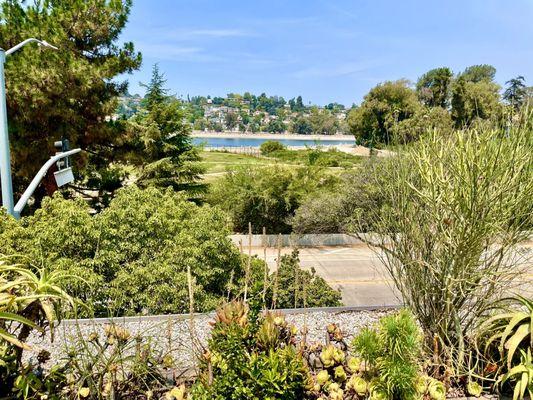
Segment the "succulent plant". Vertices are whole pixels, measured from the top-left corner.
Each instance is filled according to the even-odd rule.
[[[346,386],[346,388],[354,391],[357,395],[362,397],[366,395],[368,391],[368,382],[366,381],[361,377],[356,375],[352,375],[348,382]]]
[[[369,399],[372,400],[389,400],[389,396],[386,390],[380,385],[375,385],[371,390]]]
[[[330,378],[328,371],[324,370],[323,370],[319,372],[316,377],[317,383],[322,386],[328,382]]]
[[[166,393],[165,394],[165,400],[184,400],[186,399],[185,390],[185,385],[182,384],[180,387],[175,387]]]
[[[355,357],[350,357],[348,360],[347,366],[349,370],[353,373],[359,372],[361,368],[361,361],[359,358]]]
[[[237,301],[226,303],[226,304],[217,310],[215,319],[215,323],[222,323],[228,325],[232,323],[235,323],[242,327],[246,326],[248,322],[248,314],[249,308],[245,303]]]
[[[478,382],[472,381],[470,380],[467,385],[467,391],[470,396],[473,396],[478,397],[482,394],[483,388]]]
[[[445,400],[446,398],[446,391],[445,387],[443,383],[435,379],[430,379],[429,383],[428,384],[428,393],[431,399],[434,400]]]
[[[416,392],[420,395],[425,395],[428,389],[429,377],[425,375],[423,375],[418,377],[415,384],[416,386]]]
[[[346,371],[344,369],[342,365],[338,365],[340,366],[335,367],[334,372],[334,376],[336,381],[342,382],[346,381],[347,377]]]

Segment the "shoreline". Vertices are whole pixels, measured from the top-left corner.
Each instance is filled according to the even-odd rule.
[[[353,135],[311,135],[289,134],[256,133],[226,132],[215,132],[193,131],[190,137],[201,138],[221,138],[236,139],[240,138],[247,139],[274,139],[272,140],[280,139],[303,140],[337,141],[341,140],[346,141],[351,141],[355,142]]]

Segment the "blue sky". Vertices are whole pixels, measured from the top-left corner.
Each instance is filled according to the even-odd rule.
[[[128,76],[131,93],[144,93],[138,82],[148,82],[153,63],[157,63],[166,75],[169,88],[177,95],[224,95],[231,92],[241,93],[245,92],[275,94],[289,98],[302,95],[305,103],[324,104],[335,101],[348,105],[359,103],[370,88],[382,81],[404,78],[414,81],[426,71],[434,67],[447,66],[457,72],[472,64],[489,63],[497,68],[497,80],[500,84],[517,75],[523,75],[529,85],[533,85],[533,0],[267,0],[236,1],[230,0],[134,0],[133,10],[121,39],[134,42],[143,55],[143,65],[140,71]]]

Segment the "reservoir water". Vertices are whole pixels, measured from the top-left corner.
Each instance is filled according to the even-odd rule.
[[[298,139],[293,138],[289,139],[283,138],[277,139],[255,138],[232,138],[222,137],[218,138],[214,137],[194,137],[192,142],[196,145],[204,145],[210,147],[259,147],[264,142],[270,140],[275,140],[287,146],[302,146],[333,145],[341,145],[345,144],[350,145],[355,145],[355,140],[349,136],[345,139],[337,140],[328,140]]]

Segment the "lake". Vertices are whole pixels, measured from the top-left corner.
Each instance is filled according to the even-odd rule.
[[[256,138],[242,137],[244,138],[210,137],[194,137],[192,142],[196,145],[202,144],[209,147],[258,147],[266,141],[273,140],[277,141],[287,146],[299,146],[303,147],[305,146],[328,145],[332,146],[339,145],[354,145],[356,140],[348,138],[340,140],[326,140],[300,139],[293,138],[289,139],[285,138],[278,139]]]

